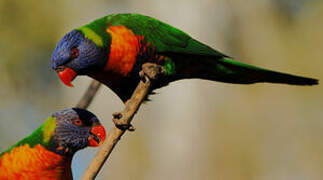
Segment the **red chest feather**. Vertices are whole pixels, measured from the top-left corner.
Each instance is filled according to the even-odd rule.
[[[16,179],[14,180],[37,179],[52,180],[61,179],[65,180],[72,179],[71,164],[71,158],[65,158],[61,156],[47,150],[40,145],[36,145],[35,147],[31,148],[27,145],[23,145],[12,149],[10,153],[6,153],[1,157],[0,162],[0,180],[9,180]]]

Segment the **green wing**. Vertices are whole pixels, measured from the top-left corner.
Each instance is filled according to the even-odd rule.
[[[158,20],[150,17],[137,14],[117,14],[115,15],[110,15],[105,17],[105,25],[112,26],[118,26],[122,25],[133,31],[137,35],[141,35],[149,42],[153,44],[158,52],[168,54],[168,53],[182,56],[185,55],[187,61],[186,65],[181,68],[185,73],[188,69],[192,68],[190,72],[187,76],[187,78],[199,78],[225,82],[246,84],[260,82],[285,83],[299,85],[311,85],[319,83],[316,79],[301,77],[273,71],[253,66],[228,59],[227,56],[215,50],[210,47],[195,40],[184,32]],[[195,61],[195,59],[203,59],[203,63]],[[193,59],[189,61],[188,59]]]
[[[110,25],[114,26],[123,25],[132,30],[136,35],[140,35],[144,37],[147,41],[153,44],[158,52],[163,53],[178,53],[199,55],[208,56],[227,57],[227,56],[215,50],[210,47],[195,40],[188,35],[184,32],[178,29],[151,17],[145,16],[138,14],[118,14],[116,15],[110,15],[106,17],[106,22]]]

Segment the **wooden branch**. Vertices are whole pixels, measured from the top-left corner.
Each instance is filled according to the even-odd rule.
[[[87,109],[90,104],[92,101],[95,95],[100,87],[101,83],[95,80],[93,80],[89,86],[87,90],[76,106],[78,108]]]
[[[142,78],[131,97],[126,103],[126,105],[123,111],[119,113],[114,113],[113,118],[113,122],[116,124],[111,129],[106,140],[101,146],[99,150],[93,159],[89,166],[84,173],[81,179],[84,180],[93,180],[97,175],[114,148],[126,130],[134,130],[134,127],[130,124],[135,114],[144,100],[149,94],[152,83],[151,81],[158,79],[161,75],[165,75],[166,71],[164,70],[162,66],[152,63],[146,63],[142,65],[142,70],[139,74]],[[91,102],[99,87],[100,87],[100,83],[96,81],[93,81],[84,95],[76,107],[83,108],[87,108]]]
[[[93,180],[97,175],[114,148],[120,139],[123,134],[125,133],[126,129],[120,129],[115,126],[110,129],[110,131],[107,138],[100,148],[96,155],[82,176],[81,180]],[[119,121],[119,123],[124,125],[128,125],[129,128],[131,123],[132,119],[139,108],[141,104],[148,94],[150,90],[151,84],[150,79],[146,76],[144,76],[144,81],[140,81],[131,98],[127,101],[126,106],[122,112],[118,113],[120,119],[113,121]]]

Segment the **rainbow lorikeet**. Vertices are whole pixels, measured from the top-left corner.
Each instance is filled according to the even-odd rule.
[[[30,135],[0,154],[0,180],[34,179],[55,180],[53,179],[62,180],[73,179],[71,168],[71,164],[72,158],[75,152],[88,146],[97,146],[105,140],[105,129],[100,123],[96,116],[89,111],[77,108],[72,108],[59,111],[53,114],[37,129]]]
[[[143,64],[148,62],[160,65],[166,74],[155,82],[153,89],[164,86],[173,81],[188,78],[196,78],[231,83],[244,84],[248,84],[260,82],[281,83],[297,85],[313,85],[318,84],[318,80],[269,70],[234,61],[229,57],[214,49],[194,39],[184,32],[158,20],[150,17],[138,14],[112,14],[96,20],[88,24],[75,29],[65,35],[58,44],[52,56],[51,63],[51,67],[56,70],[62,81],[68,86],[72,86],[71,81],[78,75],[87,75],[97,80],[111,88],[123,101],[126,101],[132,94],[140,79],[138,74],[141,69]]]

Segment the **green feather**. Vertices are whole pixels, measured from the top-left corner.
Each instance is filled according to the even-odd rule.
[[[170,60],[172,59],[167,57],[165,61],[165,65],[164,63],[163,68],[165,69],[166,73],[166,75],[175,75],[176,73],[176,66],[174,62],[175,61]]]
[[[30,147],[34,147],[35,145],[39,144],[45,147],[46,147],[49,145],[49,141],[53,134],[54,134],[56,126],[56,120],[55,118],[50,116],[43,124],[28,136],[6,150],[0,154],[0,158],[4,153],[9,152],[16,147],[26,144],[29,144]]]
[[[270,70],[246,64],[232,60],[227,58],[215,59],[211,57],[204,57],[203,63],[199,63],[193,60],[190,61],[191,63],[185,67],[192,69],[187,76],[190,77],[205,79],[230,83],[245,84],[250,84],[260,82],[283,83],[287,84],[302,85],[313,85],[318,83],[318,80],[284,73]]]
[[[84,34],[95,42],[99,46],[101,46],[101,38],[103,42],[103,46],[110,48],[111,36],[105,30],[110,26],[124,26],[132,31],[136,35],[144,36],[142,37],[151,44],[158,55],[166,57],[166,63],[163,65],[168,75],[175,75],[173,79],[190,78],[199,78],[224,82],[246,84],[260,82],[285,83],[299,85],[310,85],[317,84],[318,80],[310,78],[301,77],[273,71],[238,62],[230,59],[225,55],[198,41],[190,37],[189,35],[182,31],[158,20],[150,17],[138,14],[112,14],[99,19],[79,28]]]
[[[122,25],[132,30],[135,35],[141,35],[156,48],[157,52],[162,53],[180,53],[201,55],[216,56],[225,56],[225,55],[191,38],[189,35],[182,31],[158,20],[150,17],[138,14],[112,14],[96,20],[88,24],[76,29],[83,32],[86,36],[90,36],[90,39],[97,39],[91,37],[90,33],[84,31],[84,28],[89,28],[102,38],[103,44],[108,47],[111,41],[110,35],[106,32],[106,28],[110,26],[118,26]]]
[[[102,38],[91,29],[85,26],[79,28],[76,30],[80,30],[85,36],[85,38],[87,38],[93,41],[97,46],[102,47],[103,47],[103,42]]]
[[[103,17],[83,26],[76,28],[76,30],[81,31],[84,35],[86,37],[94,42],[97,46],[102,47],[109,48],[110,46],[109,47],[111,40],[110,34],[106,32],[106,27],[107,29],[108,25],[106,21],[106,17]]]

